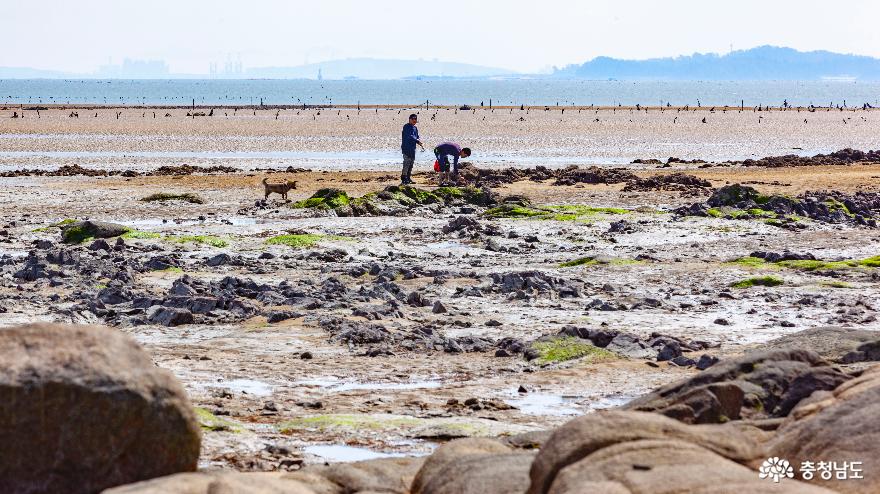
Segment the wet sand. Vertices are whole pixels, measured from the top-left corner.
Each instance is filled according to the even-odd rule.
[[[38,119],[35,111],[26,111],[26,118],[11,119],[12,108],[0,111],[0,168],[50,166],[77,163],[84,166],[148,168],[181,161],[196,165],[229,164],[247,169],[299,167],[334,170],[395,170],[398,166],[399,133],[409,110],[310,109],[306,110],[216,110],[213,117],[186,118],[189,109],[152,109],[44,110]],[[451,139],[474,148],[474,160],[482,166],[564,166],[570,164],[625,164],[637,159],[672,157],[713,161],[738,160],[788,154],[809,155],[846,148],[869,150],[877,146],[880,121],[875,111],[767,111],[653,110],[546,110],[534,108],[526,111],[507,109],[462,111],[451,109],[420,111],[420,131],[430,150],[416,159],[426,169],[432,160],[430,145]],[[69,118],[70,111],[76,111],[80,118]]]

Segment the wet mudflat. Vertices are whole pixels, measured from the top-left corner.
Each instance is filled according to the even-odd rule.
[[[681,155],[710,162],[676,162],[638,146],[638,156],[663,158],[659,163],[607,163],[599,170],[521,165],[518,172],[482,174],[471,168],[469,187],[439,189],[431,174],[418,174],[416,189],[396,189],[393,171],[320,172],[301,169],[295,156],[260,165],[275,168],[270,173],[233,163],[233,171],[174,170],[156,174],[157,167],[182,165],[175,156],[85,156],[48,160],[35,156],[0,156],[4,170],[54,169],[63,164],[137,172],[126,176],[9,176],[0,191],[0,325],[38,320],[108,324],[137,338],[159,366],[170,370],[185,384],[205,433],[200,466],[244,470],[293,470],[304,464],[428,454],[440,444],[459,437],[511,435],[559,426],[575,416],[622,405],[664,384],[689,376],[721,359],[807,328],[832,325],[875,330],[880,273],[876,222],[879,164],[872,162],[764,162],[759,166],[711,162],[711,156]],[[299,181],[288,203],[275,196],[263,202],[261,179]],[[189,129],[161,151],[174,151],[192,139],[208,150],[211,139]],[[122,225],[115,236],[74,226],[86,219]],[[835,133],[821,148],[862,139],[867,122],[850,134]],[[38,137],[53,150],[76,152],[75,139],[57,142]],[[3,142],[6,151],[43,148],[14,138]],[[108,139],[107,150],[125,153],[131,140]],[[228,166],[229,159],[196,158],[196,166]],[[542,133],[552,120],[542,112],[539,126]],[[325,145],[315,143],[296,148],[308,153]],[[91,129],[85,141],[100,140]],[[725,189],[735,183],[754,189]]]
[[[378,216],[340,216],[333,209],[293,207],[320,187],[339,187],[355,198],[393,183],[379,173],[321,174],[296,174],[307,185],[286,203],[275,199],[263,203],[251,183],[260,177],[232,176],[140,177],[136,178],[26,177],[4,179],[3,324],[35,320],[106,323],[131,334],[148,349],[157,365],[172,370],[186,385],[205,431],[202,467],[250,470],[295,469],[301,464],[430,453],[437,445],[456,437],[506,435],[554,427],[579,414],[620,405],[655,388],[695,372],[698,360],[733,354],[801,329],[832,324],[877,329],[875,302],[880,287],[875,263],[877,230],[868,226],[801,219],[797,228],[782,227],[756,213],[746,218],[730,211],[704,216],[682,216],[676,209],[708,200],[711,190],[696,196],[675,191],[621,192],[620,185],[557,186],[533,181],[507,183],[491,190],[503,206],[506,196],[521,196],[513,207],[450,203],[416,204]],[[119,237],[62,244],[66,220],[87,218],[122,224],[130,230]],[[197,192],[203,204],[177,200],[147,202],[139,200],[156,191]],[[756,258],[754,253],[812,254],[815,263]],[[727,171],[705,172],[714,187],[723,185]],[[438,191],[425,175],[417,191]],[[545,212],[519,217],[516,208]],[[795,181],[810,181],[811,170]]]

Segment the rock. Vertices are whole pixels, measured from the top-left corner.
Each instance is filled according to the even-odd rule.
[[[672,363],[678,366],[682,367],[686,367],[695,366],[697,362],[690,358],[686,357],[682,355],[679,355],[671,360]]]
[[[423,307],[431,305],[422,295],[422,294],[416,291],[412,291],[407,297],[406,301],[408,305],[415,307]]]
[[[4,329],[0,334],[0,435],[0,492],[41,492],[94,493],[109,487],[196,469],[200,447],[200,428],[184,390],[171,373],[155,366],[148,355],[129,337],[118,331],[103,327],[35,324]]]
[[[755,470],[741,465],[763,458],[762,442],[768,439],[769,434],[754,427],[736,424],[714,425],[687,425],[657,414],[634,412],[600,411],[572,420],[556,430],[543,445],[531,467],[528,494],[570,494],[580,493],[663,494],[764,492],[770,490],[787,493],[825,493],[829,491],[789,479],[775,486],[759,478]]]
[[[748,354],[744,357],[721,362],[688,379],[664,386],[625,405],[623,409],[655,412],[689,423],[714,423],[742,418],[759,419],[785,416],[801,400],[815,391],[833,389],[851,377],[830,366],[816,354],[803,350],[775,350]]]
[[[873,366],[858,377],[842,384],[832,391],[819,391],[795,407],[779,428],[768,446],[768,456],[779,456],[798,466],[805,461],[817,463],[821,461],[831,462],[862,461],[863,480],[822,480],[818,472],[812,481],[841,493],[851,493],[880,492],[880,424],[877,420],[880,409],[880,366]]]
[[[111,248],[107,241],[102,238],[99,238],[91,243],[88,247],[89,250],[94,251],[103,250],[109,252]]]
[[[449,223],[442,228],[442,233],[447,234],[463,230],[468,231],[480,231],[481,229],[479,222],[474,218],[467,216],[459,216],[449,221]]]
[[[271,324],[274,323],[280,322],[294,318],[300,317],[301,315],[295,312],[291,311],[272,311],[267,314],[267,322]]]
[[[433,305],[432,312],[436,314],[447,313],[447,309],[444,304],[443,305],[441,301],[437,300],[438,301],[435,301]]]
[[[713,365],[715,365],[719,360],[717,357],[705,354],[698,359],[696,366],[699,370],[703,370],[707,369]]]
[[[315,482],[323,482],[322,486],[317,486],[319,490],[313,490],[298,480],[289,478],[290,474],[273,473],[209,472],[198,472],[172,475],[106,490],[103,494],[234,494],[313,494],[336,493],[335,485],[325,479],[315,478]]]
[[[677,342],[673,341],[664,345],[658,353],[657,356],[657,361],[667,361],[675,359],[682,356],[682,351],[680,346]]]
[[[636,336],[628,333],[619,333],[606,345],[606,349],[615,353],[621,355],[631,358],[641,359],[654,358],[656,354],[655,350],[649,347]]]
[[[773,348],[786,349],[793,349],[798,348],[807,349],[815,352],[824,358],[836,363],[849,363],[869,361],[880,361],[880,335],[877,331],[838,327],[816,327],[790,334],[771,341],[766,345]]]
[[[105,238],[116,237],[127,233],[130,229],[123,225],[107,222],[87,220],[72,223],[63,227],[61,231],[62,235],[62,240],[66,243],[78,243],[89,238],[94,238],[98,239]]]
[[[151,323],[169,327],[185,324],[192,324],[194,321],[193,313],[186,309],[160,306],[153,306],[147,312],[147,318]]]
[[[212,267],[229,264],[232,260],[232,258],[229,254],[221,253],[207,259],[205,262],[207,266]]]
[[[788,479],[777,485],[760,478],[755,470],[729,460],[700,446],[677,440],[642,440],[613,445],[605,448],[587,458],[570,465],[558,472],[548,492],[552,494],[573,494],[590,493],[619,494],[739,494],[744,492],[757,493],[769,492],[791,494],[832,494],[832,491],[813,486],[806,482]]]
[[[389,458],[349,463],[340,463],[324,466],[307,468],[301,471],[288,474],[286,478],[295,479],[312,487],[315,491],[320,493],[329,492],[342,494],[347,493],[360,493],[409,494],[411,485],[415,476],[425,462],[425,458]],[[336,490],[331,491],[319,490],[318,486],[323,486],[322,478],[336,485]]]
[[[497,440],[477,438],[466,438],[450,442],[437,449],[425,462],[413,481],[411,488],[411,494],[502,494],[521,492],[529,480],[528,473],[535,453],[517,451]]]

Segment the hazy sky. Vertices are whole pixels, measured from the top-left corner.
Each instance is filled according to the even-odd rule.
[[[291,66],[337,58],[358,57],[443,59],[527,71],[584,62],[599,55],[640,58],[707,52],[721,53],[766,44],[788,46],[803,50],[822,49],[880,57],[880,32],[875,25],[880,13],[879,0],[726,0],[569,0],[447,0],[442,2],[367,0],[149,0],[5,0],[2,7],[0,66],[22,66],[89,73],[112,58],[115,64],[126,58],[166,60],[172,72],[207,73],[209,62],[241,57],[245,67]]]

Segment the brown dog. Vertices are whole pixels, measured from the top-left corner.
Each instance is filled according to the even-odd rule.
[[[297,181],[292,181],[288,180],[283,183],[276,184],[272,183],[268,183],[268,178],[264,178],[262,182],[264,186],[265,198],[266,200],[271,193],[279,193],[283,199],[287,200],[287,195],[288,191],[297,189],[296,188]]]

